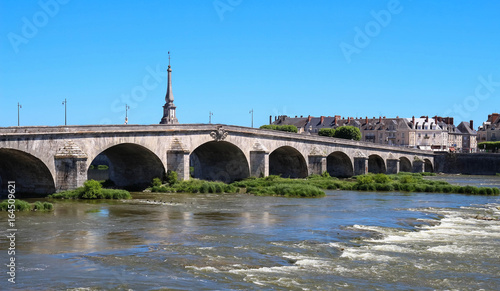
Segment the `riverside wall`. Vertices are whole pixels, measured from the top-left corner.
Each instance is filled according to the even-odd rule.
[[[435,173],[458,174],[481,175],[495,175],[496,173],[500,173],[500,154],[486,153],[474,153],[470,154],[464,153],[437,153],[435,156]]]

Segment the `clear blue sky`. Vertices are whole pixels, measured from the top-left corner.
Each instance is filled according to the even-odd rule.
[[[129,124],[158,124],[162,116],[167,77],[154,73],[158,67],[164,73],[168,64],[168,51],[172,53],[173,90],[180,123],[207,123],[209,110],[214,112],[213,122],[249,126],[251,121],[249,111],[254,108],[254,126],[268,123],[270,115],[320,115],[406,117],[426,115],[455,116],[455,123],[474,119],[476,127],[486,119],[488,114],[500,111],[500,1],[432,1],[428,0],[300,1],[199,0],[195,1],[90,1],[68,0],[14,1],[2,0],[0,6],[0,126],[17,126],[17,103],[21,102],[21,125],[64,125],[64,98],[68,99],[68,124],[75,125],[110,123],[123,124],[126,104],[130,105]]]

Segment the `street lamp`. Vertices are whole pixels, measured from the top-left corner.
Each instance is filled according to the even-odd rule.
[[[251,127],[253,128],[254,127],[253,124],[253,115],[254,111],[252,108],[249,113],[251,114]]]
[[[63,106],[64,104],[65,110],[65,127],[67,124],[67,100],[65,97],[65,99],[62,103]]]
[[[127,103],[126,105],[125,108],[126,106],[126,111],[125,124],[128,124],[128,110],[130,109],[130,105],[129,107]]]
[[[213,115],[213,112],[210,111],[209,114],[209,124],[211,124],[211,119]]]
[[[19,101],[17,106],[18,108],[18,126],[20,126],[20,108],[22,108],[22,105],[20,105]]]

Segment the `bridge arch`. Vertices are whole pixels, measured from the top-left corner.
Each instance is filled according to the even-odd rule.
[[[386,167],[384,159],[380,156],[375,154],[373,154],[369,156],[368,161],[368,172],[377,174],[378,173],[386,173]]]
[[[194,178],[213,181],[231,182],[244,179],[250,176],[249,164],[246,157],[241,149],[232,143],[224,141],[210,141],[199,146],[190,154],[190,167],[194,168],[192,174]]]
[[[46,164],[38,158],[26,152],[14,149],[0,148],[0,172],[1,194],[7,194],[8,184],[9,181],[15,181],[16,189],[16,194],[51,194],[56,192],[55,183],[54,178]]]
[[[165,173],[165,169],[161,160],[156,154],[144,146],[132,143],[122,143],[116,145],[110,146],[95,157],[94,160],[102,155],[106,156],[109,161],[109,178],[116,186],[126,188],[143,188],[149,186],[154,177],[162,178]],[[88,165],[92,164],[93,160]]]
[[[353,165],[350,158],[346,153],[340,151],[336,151],[327,156],[327,172],[333,177],[337,177],[344,178],[353,176],[354,172]]]
[[[299,178],[304,178],[308,176],[308,171],[306,162],[304,156],[296,149],[290,146],[281,146],[270,153],[269,158],[269,175],[281,175],[282,177]]]
[[[430,173],[434,172],[433,166],[432,162],[428,159],[424,159],[424,172],[432,172]]]
[[[399,171],[402,172],[409,172],[411,173],[413,169],[412,166],[411,162],[408,158],[404,157],[400,157],[399,162],[400,160],[400,167]]]

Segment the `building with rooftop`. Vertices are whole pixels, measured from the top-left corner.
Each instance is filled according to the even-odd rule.
[[[317,134],[321,128],[335,128],[348,125],[358,127],[362,135],[362,141],[398,146],[437,151],[449,151],[460,152],[465,151],[469,152],[476,148],[476,132],[470,127],[469,123],[462,122],[457,128],[453,124],[453,118],[449,117],[438,117],[430,118],[426,116],[407,118],[388,118],[384,117],[372,118],[354,118],[350,117],[344,118],[338,115],[332,116],[310,117],[290,117],[284,115],[275,117],[274,121],[270,117],[270,123],[278,125],[295,125],[299,133],[308,134]]]
[[[478,129],[478,142],[493,141],[500,141],[500,114],[496,113],[491,113],[493,114],[489,115],[487,121],[482,124]]]

